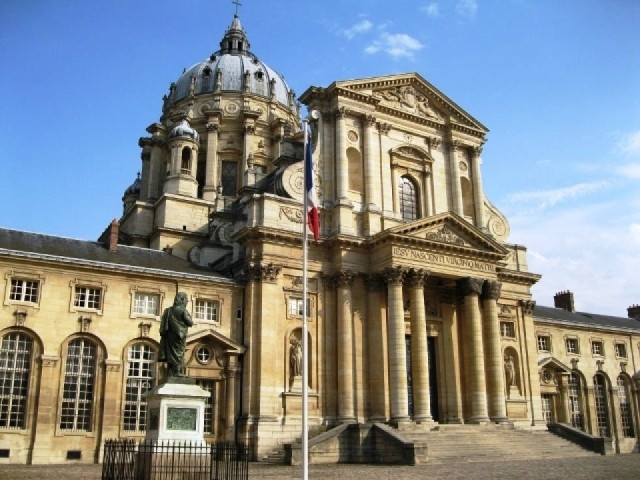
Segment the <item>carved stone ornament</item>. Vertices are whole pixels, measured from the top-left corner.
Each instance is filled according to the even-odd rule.
[[[391,124],[385,122],[379,124],[379,130],[381,135],[388,135],[391,129]]]
[[[597,360],[596,363],[596,367],[598,371],[603,371],[604,364],[604,360]]]
[[[621,363],[620,361],[620,369],[622,373],[626,373],[627,366],[627,362],[622,361]]]
[[[152,324],[149,322],[140,322],[139,324],[140,332],[140,336],[143,337],[148,337],[149,335]]]
[[[354,272],[347,270],[342,270],[335,273],[334,276],[337,287],[342,288],[346,287],[350,287],[355,276]]]
[[[460,161],[459,164],[459,168],[460,172],[464,172],[463,173],[468,171],[468,168],[466,162],[462,161]]]
[[[105,368],[107,372],[119,372],[120,370],[121,362],[118,360],[105,360],[104,365],[105,363]]]
[[[407,273],[407,268],[399,266],[395,266],[393,267],[389,267],[384,269],[382,273],[384,277],[387,284],[394,285],[401,285],[403,282]]]
[[[418,116],[435,120],[442,121],[443,117],[431,107],[429,101],[424,95],[417,91],[411,86],[402,86],[389,89],[374,91],[373,96],[381,100],[381,103],[397,109],[405,111]]]
[[[512,315],[512,311],[511,306],[504,304],[499,304],[499,314],[503,316],[510,316]]]
[[[219,125],[218,123],[210,122],[206,124],[206,127],[207,131],[212,132],[217,132],[219,129]]]
[[[280,218],[285,217],[290,221],[296,223],[302,224],[305,220],[301,209],[292,207],[282,206],[280,208]]]
[[[377,120],[375,116],[371,115],[366,115],[364,119],[367,126],[371,127],[375,126]]]
[[[485,280],[471,277],[467,277],[458,280],[456,282],[459,290],[462,295],[465,296],[472,294],[480,295],[482,292],[482,287]]]
[[[92,322],[92,318],[88,316],[84,317],[85,316],[81,316],[78,321],[79,321],[80,329],[81,332],[86,333],[90,331],[90,327]]]
[[[576,370],[578,367],[579,359],[575,358],[572,358],[570,362],[572,366],[572,369]]]
[[[406,143],[412,143],[413,141],[413,136],[411,134],[405,133],[404,132],[403,136]]]
[[[356,131],[352,130],[349,130],[347,133],[347,138],[350,142],[355,143],[358,141],[359,137]]]
[[[297,289],[302,289],[303,287],[303,277],[299,276],[295,276],[291,278],[291,284],[292,288]]]
[[[464,240],[461,238],[447,226],[443,226],[438,230],[426,233],[425,238],[428,240],[456,245],[464,246],[465,244]]]
[[[245,134],[249,134],[251,135],[255,134],[256,130],[256,129],[255,125],[246,125],[244,128],[244,130]]]
[[[556,383],[555,381],[555,377],[554,373],[551,369],[547,368],[546,368],[542,370],[541,375],[541,379],[542,383],[547,384],[551,384]]]
[[[470,149],[475,157],[480,157],[482,152],[483,148],[482,146],[475,146]]]
[[[440,146],[441,142],[441,139],[437,137],[426,137],[425,142],[429,145],[432,150],[438,150]]]
[[[42,367],[56,367],[59,357],[54,355],[47,355],[43,354],[40,356],[41,364],[42,362]]]
[[[16,310],[14,313],[15,321],[15,325],[19,327],[20,327],[24,326],[26,319],[26,318],[28,314],[26,310]]]

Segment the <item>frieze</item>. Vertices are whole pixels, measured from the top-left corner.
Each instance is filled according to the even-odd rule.
[[[282,206],[280,208],[280,219],[283,215],[292,222],[302,224],[304,220],[302,212],[302,209],[290,207]]]
[[[425,260],[434,263],[457,267],[461,267],[479,271],[490,272],[495,272],[496,268],[494,264],[471,259],[462,258],[450,256],[444,254],[428,252],[401,247],[393,247],[393,252],[391,253],[395,256],[419,260]]]
[[[424,95],[417,91],[411,86],[401,86],[390,89],[374,91],[373,97],[380,99],[382,103],[394,108],[408,112],[415,115],[440,121],[443,121],[443,117],[431,107],[429,101]]]
[[[443,226],[443,227],[434,232],[430,232],[426,233],[425,238],[428,240],[436,241],[442,243],[448,243],[450,244],[464,246],[465,244],[464,240],[461,238],[449,228],[447,226]]]

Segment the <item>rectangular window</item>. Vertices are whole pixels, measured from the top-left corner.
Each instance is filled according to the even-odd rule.
[[[39,281],[20,279],[11,279],[10,300],[32,303],[38,303]]]
[[[205,390],[211,393],[211,395],[205,399],[204,422],[204,434],[214,434],[213,409],[215,402],[215,385],[212,380],[204,379],[196,379],[196,384]]]
[[[616,343],[615,345],[615,349],[616,357],[621,358],[627,358],[627,356],[626,345],[622,343]]]
[[[100,310],[101,306],[101,297],[102,289],[98,288],[83,286],[75,286],[74,304],[76,307],[96,310]]]
[[[303,316],[303,298],[289,298],[288,303],[288,310],[290,316]],[[311,316],[310,315],[310,303],[311,302],[307,301],[307,317]]]
[[[223,161],[221,167],[221,175],[222,195],[227,196],[235,196],[237,192],[237,162],[233,161]]]
[[[215,322],[219,322],[219,303],[216,301],[197,299],[195,305],[195,319],[201,321]]]
[[[592,341],[591,348],[592,346],[592,354],[601,356],[604,355],[603,343],[600,341]]]
[[[500,322],[500,326],[501,334],[502,337],[515,338],[515,327],[513,322],[509,322],[505,321],[504,322]]]
[[[134,308],[133,310],[135,314],[157,316],[159,307],[159,295],[148,294],[144,293],[136,293],[134,299]]]
[[[567,338],[566,341],[566,350],[568,354],[579,354],[578,341],[576,338]]]
[[[541,352],[549,352],[551,343],[550,341],[550,337],[545,335],[541,335],[537,336],[537,343],[538,351]]]
[[[154,386],[155,368],[155,353],[150,346],[142,343],[137,343],[129,348],[124,411],[124,418],[123,422],[124,430],[128,431],[141,432],[146,430],[146,417],[147,403],[143,395]]]

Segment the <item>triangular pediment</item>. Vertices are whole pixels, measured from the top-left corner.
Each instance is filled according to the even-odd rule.
[[[437,123],[451,123],[473,129],[486,134],[488,129],[430,83],[417,73],[394,75],[335,82],[335,88],[351,91],[370,98],[376,106],[377,110],[407,114]]]
[[[553,357],[546,357],[539,360],[538,363],[539,371],[542,372],[545,368],[549,368],[553,370],[558,371],[569,374],[572,373],[572,369],[557,359]]]
[[[210,328],[209,329],[199,330],[189,334],[187,337],[187,343],[200,342],[208,339],[212,344],[217,346],[221,350],[229,353],[238,354],[243,354],[246,349],[244,346],[232,340],[214,329]]]
[[[420,239],[421,243],[430,244],[435,247],[452,248],[472,251],[479,251],[501,257],[506,257],[508,250],[488,235],[482,232],[451,211],[421,219],[394,227],[376,236],[381,237],[388,235],[395,237],[395,243],[402,243],[402,237],[406,237],[406,242],[411,243]]]

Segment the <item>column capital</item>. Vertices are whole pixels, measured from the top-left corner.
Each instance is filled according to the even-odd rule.
[[[369,127],[375,127],[377,120],[375,116],[368,114],[364,116],[364,121],[366,126]]]
[[[407,271],[406,278],[410,287],[414,288],[419,287],[423,287],[426,280],[430,274],[429,270],[423,269],[416,269],[412,268]]]
[[[395,266],[393,267],[389,267],[384,269],[382,273],[384,277],[386,283],[390,285],[402,285],[402,284],[407,273],[407,268],[399,266]]]
[[[255,125],[245,125],[244,128],[244,133],[247,134],[255,134],[256,129]]]
[[[206,130],[209,132],[218,132],[220,124],[216,122],[208,122],[206,125]]]
[[[338,107],[334,112],[334,114],[337,119],[341,119],[345,117],[349,112],[349,111],[346,107],[342,106],[340,107]]]
[[[381,135],[388,135],[391,129],[391,124],[384,122],[378,125],[379,130]]]
[[[350,287],[355,276],[354,272],[350,270],[340,270],[334,274],[334,280],[337,287]]]
[[[274,265],[271,263],[253,262],[249,262],[245,268],[248,276],[248,281],[253,282],[265,281],[271,283],[275,282],[282,268],[281,266]]]
[[[524,315],[531,315],[536,304],[536,302],[532,300],[520,300],[519,303],[522,309]]]
[[[482,295],[484,299],[496,300],[500,297],[501,289],[502,284],[500,282],[496,281],[485,280],[482,287]]]
[[[429,145],[431,149],[435,150],[439,150],[438,149],[441,143],[441,139],[437,137],[426,137],[425,142]]]
[[[472,146],[470,150],[471,150],[472,153],[474,158],[478,158],[480,157],[483,150],[483,146]]]
[[[482,288],[484,280],[471,277],[468,277],[457,280],[456,282],[461,294],[465,296],[472,294],[480,295],[482,292]]]

